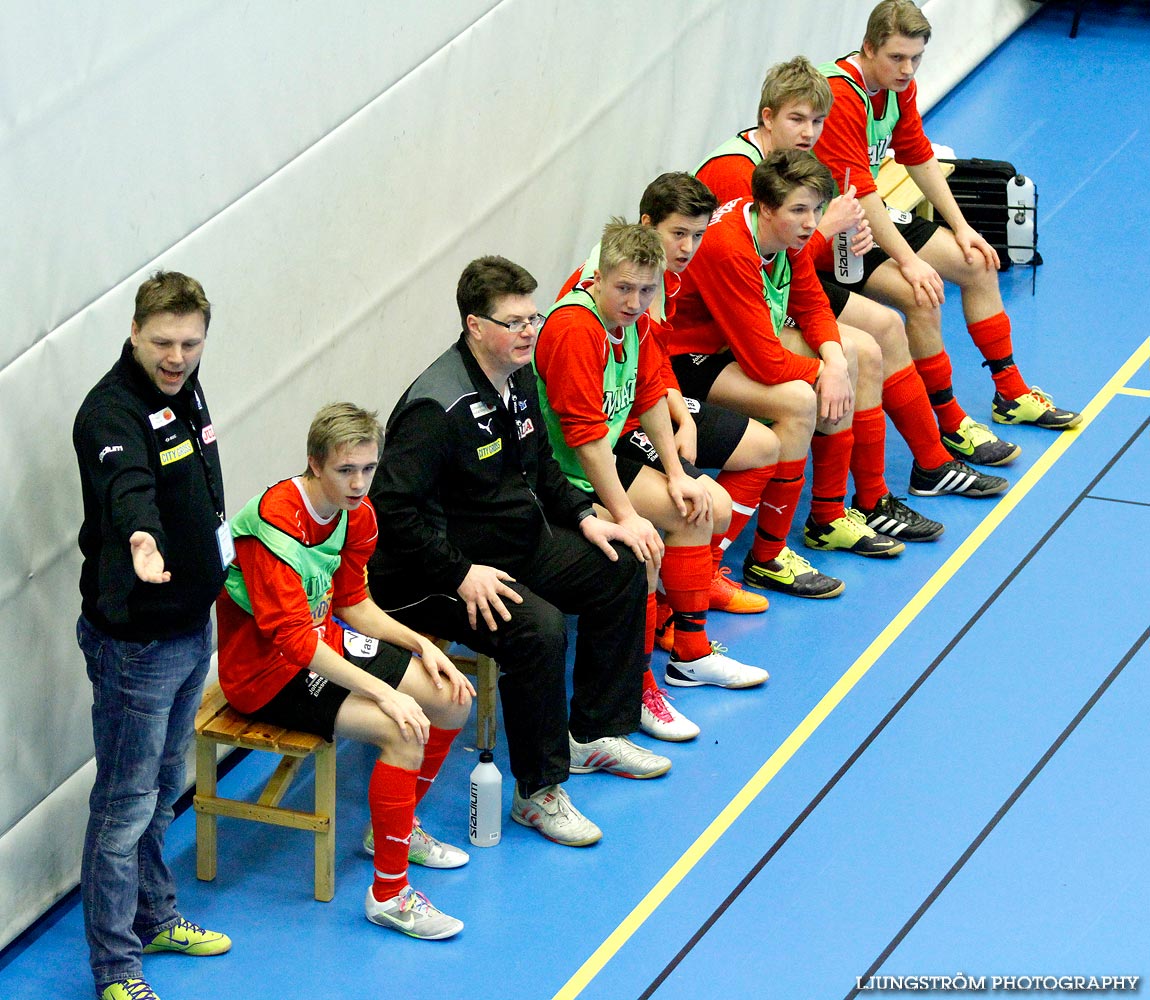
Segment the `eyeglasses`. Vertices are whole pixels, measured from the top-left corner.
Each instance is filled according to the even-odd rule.
[[[532,316],[525,319],[519,319],[508,322],[501,321],[485,314],[477,314],[478,316],[506,329],[513,334],[521,334],[529,325],[537,331],[545,320],[545,316],[539,313],[537,313]]]

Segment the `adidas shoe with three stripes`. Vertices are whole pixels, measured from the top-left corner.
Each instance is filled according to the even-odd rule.
[[[936,469],[924,469],[914,461],[908,491],[915,496],[931,496],[954,495],[976,498],[995,496],[1006,491],[1009,484],[1003,477],[981,474],[962,462],[956,460],[944,463]]]

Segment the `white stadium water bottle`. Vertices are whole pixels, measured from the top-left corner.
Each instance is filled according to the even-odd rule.
[[[857,227],[853,227],[837,234],[835,240],[836,260],[835,265],[837,278],[841,283],[854,284],[859,282],[863,276],[863,258],[855,254],[851,248],[851,244],[858,231]]]
[[[835,235],[835,271],[836,277],[840,282],[850,284],[858,283],[863,278],[863,262],[862,257],[855,254],[851,248],[852,243],[858,232],[858,227],[854,226]],[[845,172],[843,189],[844,193],[849,189],[849,177],[850,171],[849,166]]]
[[[489,847],[497,845],[501,838],[502,798],[502,776],[494,762],[491,750],[482,749],[478,763],[470,774],[470,805],[469,834],[471,843],[478,847]]]

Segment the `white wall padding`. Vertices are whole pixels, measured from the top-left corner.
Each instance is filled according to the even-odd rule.
[[[708,149],[752,119],[764,68],[799,51],[823,60],[856,46],[866,17],[843,19],[838,0],[786,4],[756,0],[595,0],[576,6],[540,0],[423,0],[421,4],[194,0],[172,5],[116,0],[94,5],[50,0],[34,5],[6,5],[0,24],[0,287],[0,448],[6,457],[0,505],[0,947],[75,883],[91,773],[90,692],[74,639],[80,498],[70,441],[71,420],[85,392],[112,363],[128,330],[135,287],[158,264],[200,278],[215,308],[202,371],[219,436],[232,512],[261,485],[303,468],[303,436],[314,410],[327,401],[347,398],[387,413],[407,383],[457,335],[453,290],[462,265],[480,253],[503,253],[536,273],[542,307],[594,242],[609,214],[634,216],[643,185],[665,169],[691,169]],[[931,43],[923,81],[948,55],[941,33]],[[1012,7],[1021,21],[1025,3],[966,0],[966,10]],[[955,33],[980,34],[974,17],[965,13]],[[930,0],[939,13],[959,0]],[[995,38],[1007,28],[994,12]]]

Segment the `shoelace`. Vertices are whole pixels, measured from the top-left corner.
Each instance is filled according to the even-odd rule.
[[[719,654],[724,654],[728,652],[728,647],[716,640],[711,640],[710,645],[712,653]]]
[[[435,908],[424,894],[409,885],[399,897],[399,909],[401,913],[413,910],[424,913],[433,912]]]
[[[731,568],[726,566],[720,567],[716,576],[722,578],[724,585],[729,586],[734,589],[742,589],[742,584],[731,578],[732,572]]]
[[[973,420],[965,429],[967,438],[973,446],[977,446],[995,440],[995,436],[986,425]]]
[[[813,570],[812,566],[808,560],[787,546],[779,554],[776,558],[797,577]]]
[[[157,1000],[156,995],[145,980],[141,979],[130,979],[124,982],[125,991],[131,1000]]]
[[[892,514],[910,522],[918,520],[925,520],[925,518],[906,505],[906,497],[890,494],[888,498],[888,511]]]
[[[171,931],[178,929],[189,935],[194,934],[201,935],[205,935],[209,933],[202,927],[180,916],[178,923],[174,925],[165,932],[170,934]]]
[[[666,703],[670,699],[665,690],[659,688],[645,689],[642,695],[642,702],[660,722],[667,723],[674,722],[673,717]]]
[[[869,537],[874,534],[873,529],[867,528],[864,515],[859,511],[853,508],[848,508],[845,513],[845,517],[839,520],[839,524],[850,534],[856,538]]]
[[[1037,386],[1031,386],[1029,395],[1033,397],[1047,410],[1054,410],[1055,407],[1049,394]]]

